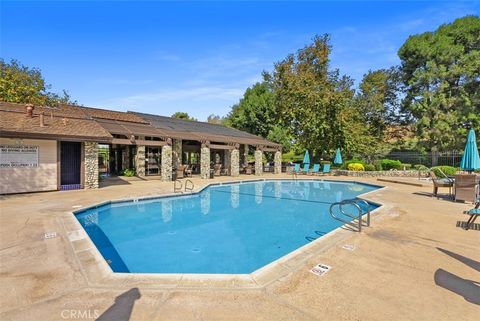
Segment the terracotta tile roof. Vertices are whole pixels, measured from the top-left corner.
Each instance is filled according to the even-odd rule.
[[[0,132],[2,136],[15,135],[42,138],[61,138],[87,140],[102,142],[107,142],[111,140],[112,136],[94,120],[78,118],[65,118],[54,116],[44,115],[44,122],[45,126],[40,126],[40,116],[37,114],[32,117],[28,117],[24,112],[20,113],[19,112],[5,111],[0,110]]]

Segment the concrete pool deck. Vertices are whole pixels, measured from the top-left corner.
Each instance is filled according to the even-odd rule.
[[[366,198],[386,205],[375,215],[371,226],[358,233],[344,231],[320,243],[319,247],[304,257],[283,265],[284,273],[264,276],[271,282],[259,282],[250,288],[230,280],[206,281],[182,278],[172,281],[170,286],[161,286],[150,278],[135,276],[118,280],[105,279],[99,274],[93,280],[77,252],[87,245],[79,243],[78,248],[72,247],[66,219],[72,210],[109,200],[172,193],[173,183],[154,180],[140,180],[118,181],[98,190],[85,190],[4,196],[0,198],[1,249],[0,256],[1,290],[0,320],[237,320],[475,320],[480,310],[480,230],[466,231],[456,225],[468,218],[461,212],[472,206],[430,197],[431,186],[418,187],[355,177],[357,181],[389,187],[370,194]],[[319,278],[308,271],[317,263],[324,263],[332,267],[329,273]],[[197,189],[215,181],[232,181],[231,177],[221,177],[214,180],[193,179]],[[45,232],[58,232],[57,238],[43,240]],[[355,250],[351,251],[341,248],[346,244],[355,244]],[[346,177],[326,177],[326,179],[353,180]],[[280,178],[280,175],[265,175],[261,178]],[[83,258],[87,263],[95,261],[87,255]],[[255,176],[243,176],[238,179],[253,179]]]

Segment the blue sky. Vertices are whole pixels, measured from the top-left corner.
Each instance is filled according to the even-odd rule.
[[[170,115],[176,111],[185,111],[201,120],[205,120],[209,114],[226,115],[234,103],[238,102],[246,88],[259,81],[263,70],[272,71],[273,64],[308,43],[315,34],[331,33],[333,49],[331,65],[358,81],[370,69],[386,68],[399,63],[396,52],[410,34],[434,30],[441,24],[469,14],[480,14],[480,1],[445,1],[359,2],[160,2],[98,2],[94,1],[16,2],[1,1],[1,31],[0,56],[6,60],[15,59],[28,66],[40,68],[53,91],[67,90],[82,105]]]

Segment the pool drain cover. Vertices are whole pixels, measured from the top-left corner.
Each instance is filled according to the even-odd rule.
[[[310,270],[310,272],[318,276],[322,276],[326,274],[332,268],[329,266],[321,263],[319,264],[318,264]]]

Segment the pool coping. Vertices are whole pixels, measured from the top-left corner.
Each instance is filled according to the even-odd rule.
[[[346,224],[338,227],[313,241],[298,248],[248,274],[222,274],[154,273],[130,273],[114,272],[75,216],[87,210],[107,205],[135,201],[165,198],[177,196],[198,194],[208,187],[234,184],[239,183],[248,183],[264,181],[303,181],[307,180],[352,183],[378,187],[377,189],[356,196],[380,207],[371,211],[372,221],[387,210],[387,205],[365,196],[374,194],[387,188],[381,185],[366,183],[354,180],[336,180],[311,177],[294,179],[284,178],[263,178],[209,183],[192,192],[186,193],[170,193],[140,197],[116,199],[93,204],[76,210],[67,212],[60,218],[66,237],[81,271],[88,284],[96,286],[140,286],[150,288],[189,289],[260,289],[296,271],[314,256],[322,253],[352,235]]]

